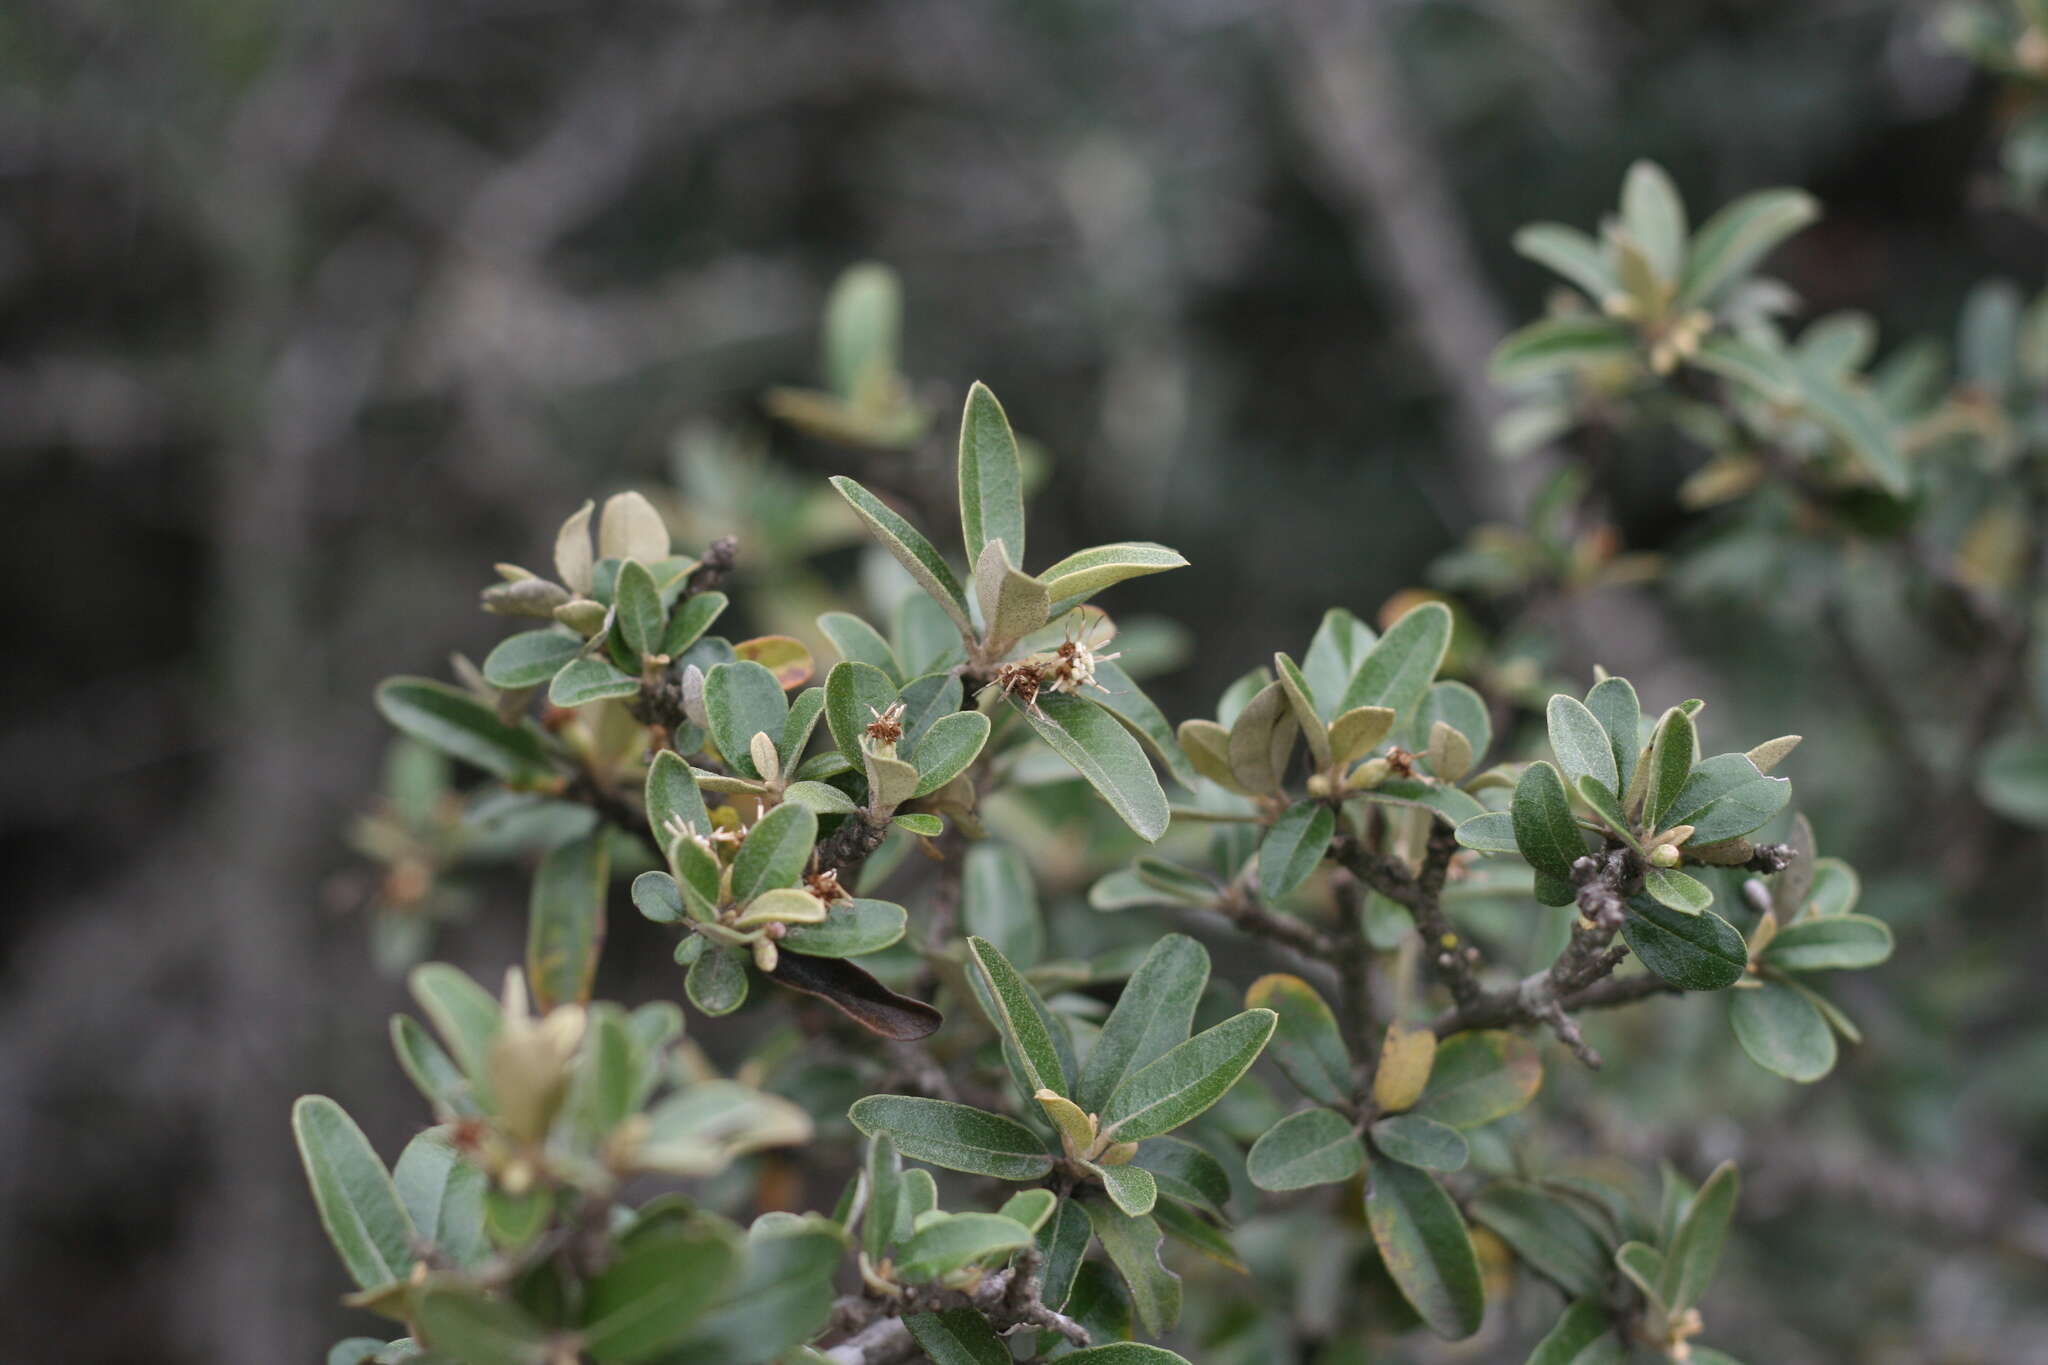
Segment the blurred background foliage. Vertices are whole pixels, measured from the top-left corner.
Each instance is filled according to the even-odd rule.
[[[554,524],[588,494],[635,485],[666,501],[685,547],[740,536],[736,607],[752,633],[803,633],[858,577],[857,529],[820,476],[941,455],[856,453],[767,421],[764,390],[819,382],[816,320],[827,288],[853,260],[889,261],[906,288],[905,371],[941,415],[984,377],[1045,456],[1033,558],[1128,537],[1172,543],[1194,567],[1125,588],[1122,608],[1190,624],[1179,667],[1146,683],[1170,716],[1205,714],[1221,686],[1342,603],[1370,618],[1472,529],[1527,499],[1530,479],[1486,453],[1488,350],[1551,286],[1508,242],[1525,221],[1595,222],[1632,159],[1655,157],[1701,209],[1766,183],[1813,190],[1826,215],[1772,261],[1814,313],[1853,305],[1875,316],[1885,351],[1915,333],[1951,334],[1964,295],[1987,275],[2042,287],[2044,223],[2011,205],[1998,140],[2018,97],[1941,39],[1936,9],[1912,3],[1661,0],[1139,0],[1113,7],[1049,1],[337,0],[17,0],[0,11],[0,458],[16,637],[0,754],[9,898],[0,962],[0,1324],[50,1362],[304,1361],[344,1323],[282,1117],[301,1089],[340,1095],[387,1151],[418,1123],[381,1042],[400,985],[376,973],[365,911],[384,894],[345,836],[384,778],[371,684],[502,633],[472,607],[483,564],[543,558]],[[2041,840],[1999,831],[1981,868],[1944,868],[1923,797],[1895,773],[1891,738],[1847,704],[1856,683],[1785,604],[1813,580],[1794,554],[1733,593],[1596,593],[1570,613],[1521,617],[1482,599],[1474,621],[1531,680],[1624,669],[1664,699],[1712,694],[1721,734],[1805,732],[1793,770],[1824,849],[1854,860],[1903,951],[1847,994],[1869,1038],[1823,1087],[1801,1091],[1747,1066],[1712,1007],[1630,1014],[1671,1063],[1615,1086],[1557,1064],[1546,1102],[1606,1150],[1743,1163],[1747,1193],[1720,1295],[1716,1337],[1753,1360],[2044,1361],[2045,1143]],[[1596,471],[1621,550],[1682,556],[1702,534],[1678,489],[1702,458],[1667,427],[1634,429]],[[440,955],[490,974],[518,955],[520,878],[465,880]],[[1975,643],[1908,625],[1898,593],[1874,576],[1857,606],[1896,652],[1966,660]],[[601,995],[674,997],[667,952],[636,955],[622,914]],[[1243,1341],[1196,1359],[1279,1359]]]

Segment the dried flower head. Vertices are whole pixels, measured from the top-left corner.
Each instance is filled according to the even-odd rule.
[[[907,708],[905,703],[898,701],[881,710],[869,707],[873,719],[867,726],[865,731],[867,738],[878,744],[894,745],[902,739],[904,733],[902,718]]]

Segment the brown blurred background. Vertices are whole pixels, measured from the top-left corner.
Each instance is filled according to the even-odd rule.
[[[809,480],[844,468],[836,452],[767,431],[760,390],[815,379],[815,315],[834,274],[864,257],[893,263],[907,288],[906,364],[945,414],[982,377],[1054,461],[1033,521],[1041,554],[1107,539],[1159,538],[1195,566],[1130,588],[1126,603],[1196,624],[1192,661],[1153,691],[1179,717],[1275,648],[1298,649],[1326,604],[1369,612],[1517,488],[1474,438],[1493,409],[1482,359],[1504,327],[1537,309],[1545,282],[1505,244],[1532,217],[1594,222],[1635,156],[1662,159],[1698,210],[1759,184],[1805,184],[1829,211],[1777,264],[1813,306],[1867,306],[1888,337],[1946,327],[1970,282],[2000,272],[2040,287],[2044,238],[1984,202],[1994,91],[1933,38],[1923,6],[1867,0],[1124,0],[436,0],[8,0],[0,15],[0,550],[16,638],[0,732],[0,840],[10,892],[0,934],[0,1331],[8,1358],[103,1365],[310,1361],[348,1324],[286,1132],[294,1093],[335,1093],[390,1151],[418,1117],[381,1039],[402,989],[373,966],[343,828],[377,783],[384,732],[368,701],[375,680],[484,650],[503,630],[473,607],[492,560],[543,561],[553,525],[588,494],[670,481],[684,431],[773,443],[775,460]],[[1887,1313],[2025,1341],[1998,1274],[1941,1255],[1951,1280],[1918,1278]],[[1625,539],[1654,550],[1682,535],[1680,452],[1654,439],[1614,473]],[[1826,697],[1718,640],[1729,712],[1772,707],[1775,730],[1825,727]],[[517,954],[521,890],[514,877],[437,951],[486,975]],[[1795,771],[1830,852],[1857,853],[1853,769]],[[1847,1359],[1852,1305],[1794,1307],[1783,1359]],[[1830,1123],[1940,1125],[1943,1090],[1891,1076],[1892,1118],[1830,1110]],[[2025,1106],[1980,1150],[2007,1164],[2043,1153]],[[659,963],[607,967],[627,999],[675,991]],[[2002,1029],[2019,1057],[2048,1055],[2026,1018]]]

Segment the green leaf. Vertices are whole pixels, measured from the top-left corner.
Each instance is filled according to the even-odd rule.
[[[456,1063],[416,1020],[401,1014],[390,1017],[390,1037],[402,1070],[434,1108],[437,1117],[467,1117],[482,1114],[482,1108],[472,1093],[470,1082]]]
[[[1069,1095],[1069,1072],[1058,1036],[1065,1026],[1052,1016],[1038,995],[994,945],[983,938],[969,936],[967,943],[970,958],[987,992],[985,1001],[991,1008],[991,1021],[1015,1052],[1028,1087],[1026,1098],[1046,1088],[1062,1096]]]
[[[817,838],[817,816],[805,806],[787,803],[774,808],[760,818],[746,836],[732,863],[731,888],[735,904],[743,905],[771,889],[794,886],[800,880]]]
[[[439,1286],[422,1291],[417,1300],[416,1321],[422,1339],[431,1344],[437,1356],[461,1361],[465,1365],[544,1365],[553,1354],[551,1333],[517,1305],[506,1300],[485,1298],[477,1291],[465,1287]]]
[[[1783,928],[1768,942],[1763,955],[1768,964],[1790,971],[1806,971],[1871,968],[1889,958],[1893,948],[1893,934],[1886,924],[1869,916],[1845,915],[1809,918]]]
[[[605,896],[609,874],[608,846],[600,832],[549,851],[537,869],[530,893],[526,970],[535,1007],[544,1012],[559,1004],[587,1002],[605,935]]]
[[[1055,617],[1107,587],[1132,578],[1186,566],[1189,561],[1170,548],[1152,542],[1125,542],[1094,547],[1075,553],[1044,570],[1037,576],[1046,586],[1053,605],[1051,614]]]
[[[1737,1039],[1750,1058],[1767,1070],[1798,1082],[1813,1082],[1825,1076],[1834,1066],[1837,1056],[1836,1036],[1819,1010],[1797,988],[1782,982],[1764,980],[1756,988],[1733,991],[1730,1018]]]
[[[673,750],[663,749],[654,756],[646,778],[644,799],[650,828],[659,847],[666,849],[672,840],[668,825],[677,820],[700,834],[709,834],[711,825],[701,792],[687,762]]]
[[[1241,790],[1258,795],[1277,794],[1282,784],[1299,726],[1283,685],[1276,681],[1264,687],[1247,703],[1230,728],[1226,752],[1230,773]]]
[[[1126,1077],[1111,1096],[1103,1112],[1102,1131],[1121,1141],[1134,1141],[1172,1131],[1208,1109],[1227,1092],[1257,1057],[1272,1033],[1278,1017],[1270,1010],[1252,1009],[1239,1014],[1195,1036]]]
[[[1271,1046],[1272,1058],[1304,1094],[1324,1105],[1343,1106],[1350,1102],[1355,1084],[1354,1063],[1329,1006],[1308,982],[1290,974],[1269,974],[1256,980],[1246,993],[1246,1006],[1269,1009],[1278,1016]]]
[[[1051,1171],[1053,1159],[1035,1133],[1010,1119],[949,1101],[904,1096],[876,1095],[857,1101],[849,1111],[849,1120],[865,1135],[887,1134],[905,1156],[948,1169],[1018,1181],[1038,1180]]]
[[[2012,821],[2037,829],[2048,828],[2048,738],[2018,732],[2003,738],[1988,749],[1975,779],[1976,790],[1986,806]]]
[[[1604,1289],[1609,1275],[1610,1252],[1602,1237],[1575,1211],[1571,1202],[1536,1186],[1516,1181],[1499,1181],[1488,1186],[1469,1204],[1473,1220],[1497,1233],[1522,1260],[1577,1298],[1597,1295]]]
[[[1452,631],[1452,615],[1441,602],[1424,602],[1405,613],[1374,645],[1348,683],[1336,708],[1339,715],[1361,707],[1385,707],[1396,712],[1396,726],[1417,708],[1428,691],[1448,647]]]
[[[1517,385],[1590,365],[1632,360],[1637,353],[1635,332],[1627,323],[1602,316],[1580,315],[1541,319],[1518,330],[1501,341],[1489,359],[1489,375],[1500,384]]]
[[[1034,882],[1021,854],[1009,845],[986,840],[969,848],[963,860],[960,897],[960,923],[966,933],[991,942],[1007,960],[1027,966],[1036,963],[1044,951],[1045,931]]]
[[[757,1220],[747,1237],[745,1266],[738,1284],[719,1300],[673,1351],[661,1357],[660,1365],[761,1365],[786,1358],[798,1345],[818,1335],[829,1321],[834,1294],[832,1277],[844,1254],[840,1239],[828,1221],[814,1216],[800,1219]]]
[[[1046,586],[1011,565],[1004,540],[989,540],[976,562],[973,575],[975,592],[985,629],[983,652],[997,658],[1017,641],[1046,626],[1051,606]]]
[[[1713,891],[1703,883],[1685,873],[1670,869],[1650,867],[1644,871],[1644,887],[1647,894],[1663,906],[1687,915],[1696,915],[1710,908],[1715,900]]]
[[[658,650],[673,660],[679,658],[702,638],[727,607],[728,599],[724,592],[706,591],[691,595],[679,604],[670,618]]]
[[[1019,1222],[1035,1234],[1051,1217],[1058,1203],[1058,1196],[1048,1189],[1028,1189],[1015,1194],[1006,1200],[998,1212]]]
[[[900,1194],[902,1171],[900,1157],[892,1139],[884,1133],[870,1139],[864,1167],[867,1192],[867,1202],[862,1224],[862,1244],[870,1262],[880,1264],[893,1240]]]
[[[1131,1342],[1114,1342],[1069,1353],[1059,1358],[1074,1365],[1190,1365],[1185,1358],[1171,1351],[1150,1344]]]
[[[585,642],[571,632],[560,629],[542,629],[515,634],[500,642],[487,656],[482,667],[485,680],[495,687],[510,690],[533,687],[548,681],[565,665],[582,652]]]
[[[1558,694],[1551,697],[1547,707],[1548,737],[1567,785],[1575,787],[1582,777],[1592,777],[1610,792],[1621,792],[1622,785],[1610,737],[1601,723],[1585,705],[1566,695]]]
[[[375,1289],[406,1279],[414,1262],[412,1246],[416,1230],[391,1178],[361,1130],[333,1099],[309,1094],[295,1102],[292,1114],[294,1135],[323,1226],[348,1271],[361,1289]]]
[[[962,586],[950,567],[922,534],[853,479],[837,475],[829,481],[862,519],[881,544],[893,555],[964,633],[973,631]]]
[[[1741,197],[1710,217],[1694,236],[1673,307],[1680,310],[1712,304],[1718,292],[1750,270],[1782,241],[1819,217],[1819,205],[1813,197],[1801,190],[1776,189],[1756,192]]]
[[[1178,1138],[1160,1137],[1143,1142],[1132,1164],[1151,1171],[1160,1193],[1222,1219],[1231,1194],[1230,1179],[1219,1162],[1201,1147]]]
[[[1170,818],[1169,805],[1153,769],[1135,739],[1113,715],[1092,701],[1074,696],[1041,694],[1034,708],[1016,707],[1042,740],[1076,769],[1135,833],[1148,841],[1156,841],[1165,831]]]
[[[858,767],[864,760],[863,739],[868,726],[898,700],[898,688],[881,669],[867,663],[848,661],[834,666],[828,675],[825,687],[825,717],[836,748]]]
[[[782,950],[820,957],[843,958],[862,956],[893,945],[903,937],[908,916],[902,906],[880,900],[855,898],[833,902],[824,921],[814,924],[790,924],[780,946]]]
[[[1050,1217],[1041,1227],[1037,1235],[1037,1244],[1044,1257],[1041,1280],[1041,1301],[1056,1311],[1064,1309],[1071,1294],[1076,1276],[1092,1238],[1092,1226],[1085,1210],[1079,1202],[1070,1197],[1061,1199]]]
[[[1356,1174],[1365,1164],[1366,1152],[1349,1119],[1327,1108],[1313,1108],[1285,1116],[1254,1143],[1247,1156],[1247,1172],[1252,1184],[1265,1191],[1284,1192],[1343,1181]]]
[[[575,659],[556,674],[549,687],[548,700],[554,706],[570,708],[636,695],[640,689],[639,680],[623,672],[606,659],[592,656]]]
[[[1486,812],[1478,800],[1457,787],[1421,778],[1390,777],[1361,794],[1369,801],[1417,807],[1430,810],[1453,829]]]
[[[817,618],[817,625],[844,661],[863,663],[884,673],[894,685],[900,686],[904,680],[899,663],[892,648],[876,628],[860,617],[846,612],[826,612]]]
[[[715,665],[706,675],[704,699],[710,737],[735,773],[748,778],[762,778],[752,759],[750,748],[754,734],[765,733],[779,742],[788,719],[788,703],[781,684],[767,667],[749,659]]]
[[[1367,1218],[1384,1266],[1407,1301],[1432,1331],[1453,1340],[1476,1333],[1484,1313],[1484,1295],[1476,1255],[1463,1219],[1453,1201],[1427,1172],[1389,1160],[1371,1164],[1366,1197]]]
[[[748,989],[748,979],[742,953],[712,943],[690,964],[685,983],[686,993],[693,1004],[706,1015],[716,1017],[731,1013],[744,1003]]]
[[[1000,539],[1015,565],[1024,563],[1026,526],[1017,440],[1001,404],[984,384],[976,381],[967,394],[960,428],[957,467],[963,538],[970,563],[979,561],[986,543]]]
[[[702,1216],[682,1221],[664,1221],[648,1234],[628,1235],[616,1260],[589,1283],[582,1348],[598,1363],[648,1361],[676,1343],[737,1278],[742,1264],[739,1238],[713,1220]]]
[[[1475,1129],[1526,1107],[1541,1086],[1543,1073],[1540,1055],[1528,1039],[1500,1031],[1468,1031],[1453,1035],[1438,1046],[1426,1088],[1412,1111],[1458,1129]]]
[[[1717,1266],[1739,1193],[1739,1174],[1732,1162],[1722,1162],[1703,1184],[1689,1205],[1676,1237],[1668,1248],[1658,1284],[1659,1293],[1672,1313],[1679,1314],[1699,1303]]]
[[[800,781],[789,784],[783,791],[784,801],[801,805],[811,810],[817,815],[850,814],[858,809],[853,799],[840,789],[818,781]]]
[[[1723,754],[1699,763],[1659,819],[1665,829],[1688,823],[1696,828],[1689,842],[1697,848],[1752,832],[1777,814],[1789,800],[1790,784],[1787,779],[1763,777],[1745,754]]]
[[[499,1002],[462,971],[446,964],[428,963],[415,968],[408,978],[409,989],[466,1075],[473,1093],[488,1105],[488,1065],[491,1049],[502,1023]]]
[[[1655,830],[1669,828],[1663,818],[1687,782],[1693,767],[1697,744],[1693,723],[1689,713],[1674,707],[1661,720],[1652,739],[1647,759],[1648,771],[1641,821],[1645,828]]]
[[[1739,931],[1711,910],[1691,915],[1668,909],[1643,895],[1628,900],[1630,914],[1621,931],[1626,943],[1651,971],[1670,984],[1693,992],[1725,989],[1741,979],[1747,967],[1747,947]]]
[[[1008,1348],[981,1313],[972,1308],[963,1307],[906,1316],[902,1322],[933,1365],[1014,1365]]]
[[[1575,861],[1586,854],[1586,842],[1574,818],[1559,771],[1541,760],[1526,767],[1515,788],[1510,812],[1518,850],[1537,873],[1535,895],[1539,902],[1548,905],[1569,905],[1577,895],[1571,871]]]
[[[896,1262],[897,1275],[906,1281],[919,1282],[932,1279],[994,1256],[1033,1244],[1032,1232],[1014,1221],[997,1214],[970,1212],[938,1217],[918,1230],[899,1251]]]
[[[457,689],[428,679],[401,677],[387,680],[376,690],[376,705],[382,716],[401,732],[435,749],[468,762],[510,783],[521,783],[545,773],[549,763],[537,732],[526,726],[511,726],[500,721],[490,706]]]
[[[1461,846],[1485,853],[1519,853],[1520,847],[1515,838],[1512,815],[1508,812],[1490,812],[1464,821],[1457,826],[1457,841]]]
[[[1174,728],[1159,707],[1131,678],[1117,661],[1098,658],[1095,667],[1096,680],[1106,691],[1091,694],[1091,699],[1118,719],[1137,737],[1183,786],[1194,788],[1198,773],[1176,738]]]
[[[1609,677],[1596,684],[1586,696],[1586,708],[1599,722],[1608,739],[1614,757],[1618,780],[1610,789],[1619,797],[1629,790],[1641,749],[1641,712],[1639,700],[1631,683],[1625,678]]]
[[[1412,728],[1415,742],[1408,747],[1419,749],[1427,747],[1433,724],[1443,722],[1460,732],[1470,743],[1475,764],[1490,746],[1492,738],[1492,722],[1486,703],[1468,684],[1452,680],[1435,682],[1425,695]]]
[[[958,711],[935,721],[917,742],[912,757],[919,775],[912,797],[924,796],[938,790],[968,768],[979,755],[989,735],[991,723],[987,716],[977,711]]]
[[[1378,1119],[1369,1129],[1374,1146],[1390,1159],[1420,1168],[1447,1172],[1462,1169],[1469,1158],[1469,1145],[1461,1132],[1447,1124],[1420,1114],[1406,1113]]]
[[[1148,1170],[1134,1165],[1100,1166],[1091,1164],[1090,1169],[1102,1181],[1105,1191],[1120,1210],[1131,1217],[1153,1213],[1158,1191],[1154,1178]]]
[[[1289,808],[1271,825],[1259,847],[1260,894],[1269,902],[1277,902],[1294,892],[1319,866],[1335,832],[1335,811],[1326,803],[1305,800]]]
[[[1619,290],[1619,284],[1598,243],[1584,232],[1561,224],[1540,222],[1524,226],[1513,235],[1512,246],[1517,253],[1550,269],[1575,285],[1595,304],[1599,305]]]
[[[1775,347],[1767,347],[1733,334],[1724,333],[1707,337],[1690,358],[1691,364],[1750,390],[1758,397],[1773,403],[1790,403],[1796,398],[1799,379],[1790,357]]]
[[[1644,252],[1662,280],[1674,282],[1678,279],[1687,248],[1687,219],[1683,204],[1665,171],[1650,161],[1639,160],[1629,167],[1622,194],[1622,221],[1627,231]]]
[[[1275,653],[1274,660],[1276,679],[1282,686],[1294,715],[1310,748],[1317,769],[1328,768],[1333,757],[1327,725],[1321,717],[1312,691],[1300,669],[1286,653]]]
[[[1165,1238],[1151,1215],[1130,1217],[1106,1202],[1090,1199],[1082,1205],[1110,1261],[1127,1286],[1138,1318],[1147,1334],[1163,1334],[1176,1326],[1181,1312],[1182,1292],[1180,1277],[1165,1267],[1159,1254]]]
[[[924,838],[934,838],[944,832],[944,822],[941,817],[926,813],[910,813],[891,816],[891,822],[895,827]]]
[[[620,568],[615,589],[616,627],[620,638],[636,657],[642,658],[660,652],[667,625],[667,614],[652,575],[645,565],[635,560],[628,560]]]
[[[1640,854],[1644,851],[1615,793],[1599,780],[1589,776],[1580,776],[1575,785],[1578,796],[1609,831]]]
[[[1588,1298],[1572,1304],[1534,1350],[1525,1365],[1623,1365],[1626,1349],[1612,1331],[1613,1323],[1606,1309],[1595,1299]]]
[[[1302,676],[1324,722],[1333,722],[1339,713],[1337,704],[1377,639],[1375,632],[1352,613],[1342,608],[1333,608],[1325,613],[1303,659]]]
[[[1643,1292],[1654,1312],[1664,1312],[1665,1308],[1658,1286],[1664,1270],[1665,1261],[1662,1253],[1640,1242],[1631,1241],[1617,1248],[1614,1257],[1615,1264],[1632,1283]]]
[[[1824,857],[1815,860],[1812,879],[1807,898],[1809,913],[1818,918],[1846,914],[1853,910],[1860,897],[1860,880],[1852,867],[1838,858]]]

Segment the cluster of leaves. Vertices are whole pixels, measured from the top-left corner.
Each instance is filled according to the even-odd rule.
[[[1542,1029],[1593,1060],[1570,1011],[1673,992],[1731,989],[1737,1038],[1766,1068],[1810,1081],[1854,1026],[1800,977],[1882,960],[1890,934],[1852,909],[1855,879],[1794,820],[1789,844],[1760,842],[1790,798],[1774,769],[1797,740],[1703,758],[1693,700],[1648,717],[1624,678],[1546,701],[1553,761],[1489,761],[1501,700],[1440,676],[1458,628],[1445,602],[1408,597],[1375,628],[1332,609],[1297,662],[1284,652],[1228,687],[1211,718],[1171,724],[1123,666],[1097,592],[1184,561],[1148,542],[1098,546],[1026,573],[1025,455],[994,395],[972,386],[953,457],[966,575],[889,502],[848,477],[832,485],[908,586],[889,630],[837,609],[815,623],[838,657],[818,684],[812,651],[792,636],[719,637],[732,546],[677,555],[662,511],[636,493],[577,511],[557,537],[554,580],[502,565],[487,610],[543,619],[446,683],[394,678],[377,704],[420,754],[360,842],[390,867],[420,865],[429,885],[480,845],[536,852],[525,964],[498,1001],[448,966],[418,967],[412,988],[436,1031],[394,1020],[393,1042],[437,1119],[389,1173],[332,1101],[302,1101],[297,1126],[318,1205],[367,1306],[406,1324],[406,1338],[337,1346],[336,1361],[881,1361],[920,1351],[945,1364],[1039,1357],[1128,1365],[1180,1359],[1130,1337],[1175,1332],[1188,1302],[1169,1245],[1243,1272],[1242,1207],[1271,1197],[1345,1248],[1358,1228],[1368,1292],[1344,1307],[1350,1329],[1415,1324],[1454,1339],[1477,1333],[1508,1261],[1563,1289],[1570,1307],[1533,1359],[1600,1361],[1634,1350],[1698,1359],[1699,1306],[1734,1205],[1732,1170],[1693,1193],[1673,1172],[1655,1224],[1638,1219],[1624,1190],[1516,1151],[1509,1138],[1543,1082]],[[1202,943],[1165,931],[1086,958],[1054,955],[1019,831],[1016,792],[1084,783],[1129,839],[1182,838],[1092,883],[1097,911],[1213,912],[1303,964],[1242,985],[1216,980]],[[615,870],[644,918],[674,933],[684,996],[708,1020],[743,1008],[753,972],[832,1008],[900,1053],[783,1033],[730,1081],[716,1076],[669,1004],[628,1011],[591,1001]],[[908,448],[924,420],[896,366],[894,281],[864,269],[836,290],[827,324],[828,394],[781,392],[775,406],[811,433],[869,447]],[[678,1193],[623,1203],[625,1183],[647,1173],[701,1182],[768,1148],[807,1147],[844,1119],[868,1141],[832,1214],[763,1213],[747,1230]],[[1719,299],[1757,249],[1754,229],[1703,230],[1706,282],[1611,307],[1602,327],[1663,328],[1674,365],[1717,341],[1712,325],[1671,327]],[[770,1057],[815,1044],[844,1055],[853,1089],[778,1078]],[[877,896],[917,846],[937,865],[921,896]],[[448,758],[496,779],[466,793],[450,786]],[[971,1178],[955,1196],[910,1161]]]
[[[1798,302],[1783,285],[1754,273],[1766,253],[1816,218],[1819,206],[1800,190],[1764,190],[1737,200],[1688,237],[1686,211],[1662,170],[1643,162],[1630,169],[1619,210],[1596,239],[1557,224],[1533,224],[1516,235],[1517,248],[1571,282],[1552,313],[1501,343],[1493,368],[1522,398],[1499,432],[1504,451],[1640,428],[1677,430],[1705,453],[1680,490],[1689,508],[1728,508],[1728,516],[1674,573],[1677,584],[1743,598],[1790,575],[1838,574],[1848,554],[1867,549],[1900,566],[1901,586],[1966,621],[2033,671],[2034,698],[2012,720],[1964,752],[1965,779],[1986,807],[2019,824],[2048,829],[2048,690],[2036,640],[2044,601],[2040,513],[2048,492],[2048,293],[2028,301],[2010,281],[1984,281],[1965,300],[1953,345],[1918,337],[1878,358],[1878,329],[1868,316],[1847,310],[1816,318],[1791,339],[1785,321]],[[1622,553],[1606,527],[1570,534],[1588,485],[1575,467],[1554,480],[1530,533],[1488,528],[1439,568],[1444,583],[1499,592],[1549,583],[1569,590],[1631,579],[1648,564]],[[2035,15],[2006,34],[2014,52],[2048,49]],[[1884,671],[1881,663],[1855,659],[1858,672]],[[1819,541],[1831,557],[1807,553]]]

